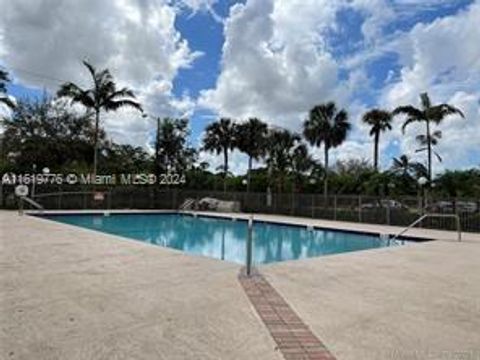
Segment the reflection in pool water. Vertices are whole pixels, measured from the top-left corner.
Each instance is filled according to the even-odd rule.
[[[52,220],[97,230],[191,253],[244,264],[246,255],[247,222],[243,221],[236,221],[203,217],[195,217],[177,214],[116,214],[111,216],[95,215],[61,215],[49,216]],[[382,240],[377,236],[328,230],[309,230],[303,227],[254,222],[254,261],[259,264],[312,257],[389,246],[388,242]]]

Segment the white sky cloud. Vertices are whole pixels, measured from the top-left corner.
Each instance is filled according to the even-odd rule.
[[[320,99],[334,95],[331,90],[337,88],[336,79],[337,65],[330,55],[321,49],[321,38],[316,28],[314,18],[309,11],[315,2],[318,8],[318,1],[287,1],[281,2],[283,6],[277,7],[271,0],[249,0],[246,5],[237,4],[231,10],[230,16],[226,22],[225,31],[226,40],[223,49],[223,70],[217,82],[216,89],[204,92],[199,104],[214,109],[223,115],[241,118],[255,115],[278,125],[291,126],[293,122],[298,121],[298,113],[307,109]],[[295,10],[296,16],[286,16]]]
[[[16,81],[31,86],[45,87],[52,92],[56,91],[61,82],[73,81],[85,86],[90,86],[89,74],[80,61],[86,59],[100,69],[109,68],[120,86],[132,87],[148,112],[165,115],[182,115],[192,110],[194,104],[190,98],[176,99],[172,93],[172,83],[180,68],[189,67],[200,53],[190,51],[188,43],[175,28],[176,8],[166,0],[137,1],[133,0],[85,0],[79,1],[57,0],[34,1],[26,0],[0,0],[0,44],[2,63],[12,70]],[[148,141],[151,125],[136,112],[122,111],[114,115],[106,113],[104,120],[108,134],[118,141],[144,146]],[[202,1],[197,0],[195,6],[200,6]]]

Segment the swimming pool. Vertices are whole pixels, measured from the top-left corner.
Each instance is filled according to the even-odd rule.
[[[248,226],[247,221],[199,216],[195,217],[187,214],[167,214],[112,214],[106,217],[102,214],[62,215],[50,215],[46,217],[52,220],[137,240],[186,252],[238,263],[244,265],[246,256],[246,242]],[[254,221],[253,249],[254,263],[261,264],[328,255],[391,246],[390,242],[375,235],[322,229],[308,229],[304,226],[288,225]],[[395,242],[396,245],[402,242]]]

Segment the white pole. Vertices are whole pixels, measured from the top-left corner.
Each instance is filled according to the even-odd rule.
[[[249,276],[251,275],[252,259],[252,253],[253,233],[253,215],[250,215],[248,222],[248,233],[246,245],[246,275]]]

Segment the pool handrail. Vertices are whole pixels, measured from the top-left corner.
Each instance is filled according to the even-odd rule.
[[[19,213],[22,214],[23,212],[23,202],[27,202],[28,203],[34,207],[42,212],[44,211],[44,207],[37,202],[30,198],[26,196],[21,196],[19,197],[20,201]]]
[[[461,239],[461,225],[460,218],[458,214],[448,214],[430,213],[426,213],[421,216],[413,222],[400,232],[396,234],[393,238],[390,239],[390,241],[393,241],[397,239],[404,234],[409,230],[414,227],[425,219],[429,217],[440,217],[438,218],[446,217],[455,218],[456,220],[457,234],[457,238],[460,243]]]
[[[246,244],[246,274],[247,276],[251,276],[252,271],[253,245],[253,232],[254,216],[250,215],[248,219],[247,239]]]

